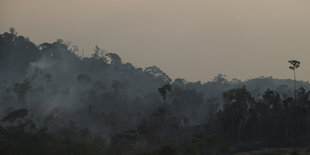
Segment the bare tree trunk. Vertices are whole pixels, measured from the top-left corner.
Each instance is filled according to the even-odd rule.
[[[294,69],[294,94],[295,104],[297,104],[296,101],[296,74]]]
[[[285,133],[286,135],[286,139],[288,136],[288,118],[286,118],[286,129]]]

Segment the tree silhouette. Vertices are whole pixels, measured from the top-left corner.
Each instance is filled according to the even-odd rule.
[[[168,75],[154,65],[143,70],[129,63],[122,63],[120,57],[113,53],[106,53],[97,46],[94,50],[94,54],[88,57],[80,57],[75,47],[71,48],[64,42],[60,40],[53,43],[44,43],[38,46],[25,37],[17,35],[14,29],[10,31],[0,35],[0,116],[2,111],[4,117],[0,119],[0,154],[127,154],[210,154],[222,150],[222,146],[212,136],[218,137],[233,145],[234,151],[240,151],[254,149],[267,146],[288,146],[301,147],[310,145],[310,84],[306,82],[299,82],[297,88],[295,71],[300,66],[300,62],[296,60],[289,61],[289,69],[294,70],[295,100],[293,96],[294,88],[284,85],[294,80],[274,79],[270,77],[261,77],[244,81],[236,80],[227,80],[225,76],[220,74],[211,81],[201,82],[191,82],[184,79],[175,79],[173,83]],[[103,135],[109,139],[109,143],[105,144],[100,135]],[[35,123],[31,119],[35,120],[42,129],[35,127]],[[79,130],[85,126],[91,130]],[[30,111],[22,107],[23,102]],[[73,122],[64,126],[67,121]],[[20,77],[28,77],[24,81]],[[305,87],[298,89],[299,85]]]
[[[291,60],[287,62],[291,63],[290,64],[289,69],[293,70],[294,74],[294,98],[296,101],[296,73],[295,72],[298,67],[299,69],[300,63],[300,62],[296,60]]]
[[[6,121],[10,122],[14,122],[16,119],[23,118],[28,115],[28,110],[26,109],[19,109],[14,111],[13,111],[9,113],[4,117],[2,119],[3,122],[8,122]]]
[[[105,51],[98,46],[96,45],[94,49],[94,54],[93,52],[92,57],[105,63],[107,62],[107,57],[105,55]]]
[[[154,79],[161,80],[166,83],[170,83],[172,81],[170,77],[159,68],[156,66],[153,66],[145,68],[144,72],[152,76]]]
[[[122,61],[119,55],[118,55],[114,53],[108,53],[105,55],[111,59],[111,65],[119,65],[123,62]]]
[[[167,84],[165,85],[163,87],[159,88],[158,89],[159,92],[162,96],[165,104],[166,102],[166,97],[167,91],[171,91],[171,85],[169,84]]]
[[[17,34],[15,30],[16,29],[12,27],[11,26],[9,30],[11,34],[12,35],[16,36]]]
[[[239,142],[241,140],[241,136],[243,136],[242,132],[244,129],[246,125],[246,123],[249,117],[249,108],[252,107],[253,103],[254,103],[254,99],[244,86],[242,86],[242,87],[229,90],[223,93],[223,102],[224,100],[223,110],[219,111],[218,113],[222,126],[223,124],[223,129],[226,130],[225,132],[234,139],[238,139]]]

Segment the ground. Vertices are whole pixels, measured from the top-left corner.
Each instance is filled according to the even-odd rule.
[[[297,149],[291,148],[279,148],[275,149],[271,148],[268,148],[264,149],[255,151],[247,152],[238,153],[235,155],[310,155],[310,148],[295,148]]]

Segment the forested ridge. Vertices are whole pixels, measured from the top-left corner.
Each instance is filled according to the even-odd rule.
[[[222,74],[217,75],[212,81],[202,82],[189,82],[182,78],[172,79],[158,67],[154,66],[139,68],[130,63],[124,63],[119,55],[104,50],[96,46],[90,57],[82,57],[79,49],[60,39],[52,43],[44,43],[36,45],[27,38],[19,35],[11,27],[10,31],[0,35],[0,154],[116,154],[196,154],[232,154],[239,151],[256,149],[260,147],[309,147],[310,141],[310,83],[302,81],[297,81],[295,91],[294,80],[286,79],[274,79],[270,77],[261,77],[242,81],[237,79],[229,80]]]

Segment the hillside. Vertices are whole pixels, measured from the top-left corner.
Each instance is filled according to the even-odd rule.
[[[310,101],[309,82],[298,81],[297,99],[294,98],[294,81],[289,79],[274,79],[270,77],[261,77],[244,81],[236,79],[229,81],[221,73],[211,81],[203,82],[189,82],[184,79],[172,79],[158,67],[152,66],[142,69],[130,63],[123,63],[121,57],[115,53],[110,53],[96,46],[91,57],[84,57],[77,55],[79,49],[61,40],[51,43],[43,43],[37,46],[27,38],[12,31],[0,34],[0,118],[4,118],[0,124],[0,147],[0,154],[5,154],[11,151],[25,151],[25,154],[37,149],[40,153],[45,153],[54,149],[59,149],[61,154],[89,151],[93,154],[100,154],[104,153],[117,154],[159,153],[164,154],[199,154],[216,153],[229,154],[235,150],[254,149],[259,146],[271,145],[276,146],[304,146],[309,143],[310,133]],[[15,143],[17,134],[20,141]]]

